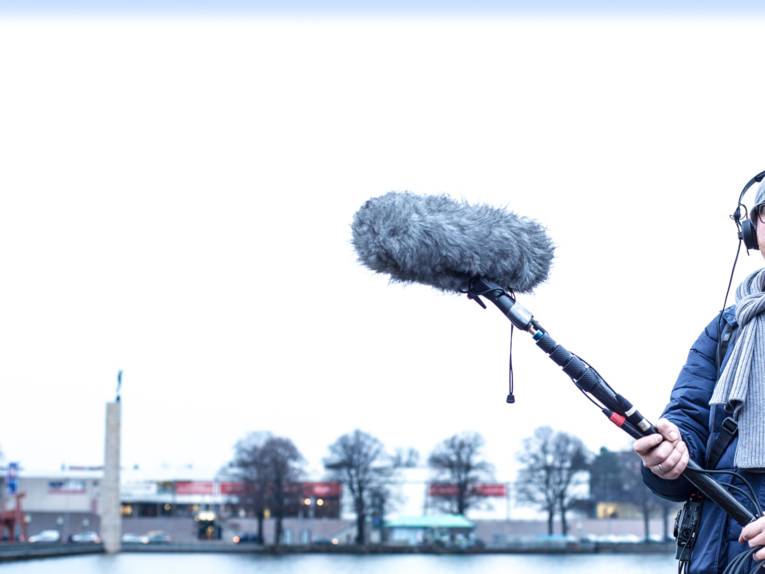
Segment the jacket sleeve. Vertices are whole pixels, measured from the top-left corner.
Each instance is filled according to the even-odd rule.
[[[683,439],[687,444],[691,459],[703,467],[706,456],[706,446],[709,433],[709,403],[717,378],[716,355],[720,319],[716,317],[706,328],[693,345],[671,393],[669,403],[661,416],[677,425]],[[683,477],[673,480],[661,479],[644,466],[642,470],[644,483],[657,495],[675,501],[683,501],[689,497],[690,484]]]

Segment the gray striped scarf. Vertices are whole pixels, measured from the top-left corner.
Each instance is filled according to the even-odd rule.
[[[709,404],[725,404],[731,401],[740,402],[742,406],[739,419],[739,439],[734,461],[735,466],[742,468],[765,468],[765,313],[765,268],[748,276],[739,286],[736,293],[736,317],[739,327],[739,335],[732,350],[728,361],[715,387]]]

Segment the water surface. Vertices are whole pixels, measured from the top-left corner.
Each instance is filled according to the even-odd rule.
[[[453,556],[409,555],[379,556],[313,555],[259,556],[235,554],[152,554],[127,553],[114,556],[95,555],[37,560],[0,564],[0,574],[141,574],[164,573],[191,574],[238,574],[249,572],[260,574],[374,574],[412,573],[421,574],[554,574],[587,574],[617,571],[622,574],[676,573],[676,562],[671,555],[625,555],[621,554],[573,555],[487,555]]]

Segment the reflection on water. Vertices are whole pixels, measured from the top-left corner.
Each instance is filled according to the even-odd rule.
[[[625,555],[621,554],[573,555],[492,555],[446,556],[410,555],[380,556],[294,555],[280,557],[266,556],[250,556],[238,554],[169,554],[123,554],[115,556],[95,555],[0,564],[0,574],[144,574],[176,572],[186,574],[240,574],[244,572],[257,572],[261,574],[353,574],[360,572],[367,574],[389,574],[397,572],[415,572],[419,574],[510,574],[558,574],[563,571],[567,574],[591,574],[601,572],[618,571],[622,574],[670,573],[676,571],[676,563],[671,555]]]

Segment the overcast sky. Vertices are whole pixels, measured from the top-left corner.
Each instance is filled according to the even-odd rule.
[[[658,417],[693,340],[720,308],[737,244],[731,214],[743,183],[765,167],[763,17],[754,13],[683,13],[681,1],[672,15],[599,13],[590,2],[581,14],[516,10],[431,12],[382,14],[251,11],[210,15],[168,12],[163,14],[50,13],[41,1],[37,12],[17,13],[5,2],[0,29],[0,450],[29,469],[56,469],[61,464],[98,464],[102,461],[104,402],[113,399],[117,371],[123,368],[123,463],[147,466],[190,464],[215,471],[231,457],[233,443],[249,431],[266,430],[291,437],[317,474],[328,445],[341,434],[361,427],[390,447],[416,447],[424,456],[443,438],[465,429],[483,433],[499,479],[511,479],[520,442],[541,424],[580,435],[591,449],[628,447],[630,440],[606,421],[523,332],[515,334],[516,405],[506,405],[509,323],[499,312],[422,286],[394,285],[357,264],[350,240],[350,221],[365,199],[393,190],[434,193],[505,207],[544,223],[558,248],[549,281],[521,300],[558,341],[587,360],[650,417]],[[736,282],[764,263],[756,252],[739,263]]]

